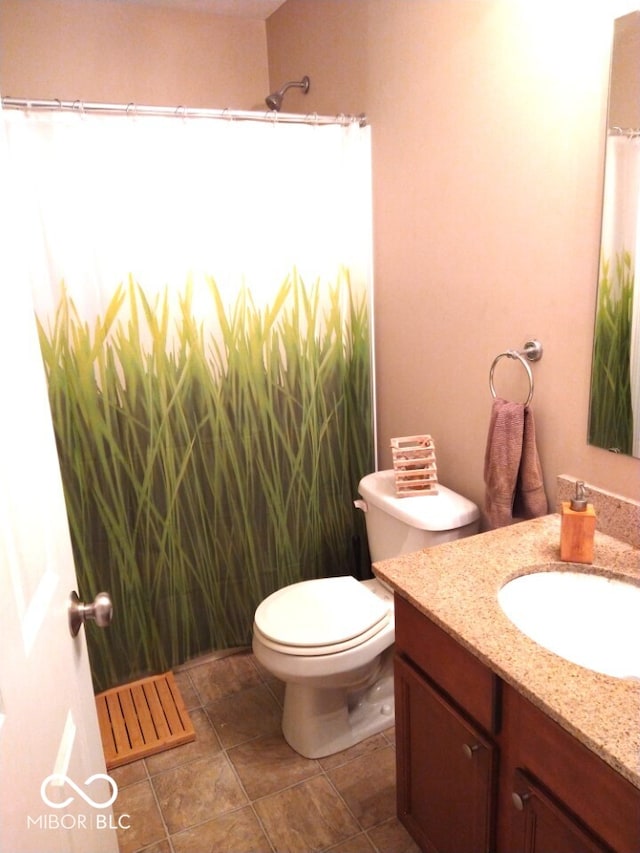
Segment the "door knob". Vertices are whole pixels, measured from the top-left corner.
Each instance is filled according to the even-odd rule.
[[[77,635],[82,624],[89,620],[94,620],[98,627],[104,628],[110,625],[112,620],[113,607],[112,602],[108,593],[104,592],[99,593],[91,604],[82,603],[76,591],[72,591],[70,595],[68,610],[69,629],[73,638]]]
[[[530,792],[523,792],[519,793],[515,791],[512,794],[512,801],[515,808],[520,811],[523,811],[527,802],[531,796]]]
[[[481,746],[480,744],[471,744],[463,743],[462,749],[464,756],[469,759],[472,759],[476,753],[480,750]]]

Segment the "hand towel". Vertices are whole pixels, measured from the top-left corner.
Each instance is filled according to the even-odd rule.
[[[541,467],[535,437],[535,425],[533,413],[529,407],[525,407],[524,414],[523,444],[521,461],[516,488],[513,513],[514,517],[529,519],[545,515],[548,511],[548,504],[545,492]]]
[[[532,410],[520,403],[515,403],[496,398],[493,403],[485,453],[484,477],[485,483],[485,509],[487,524],[490,529],[508,525],[518,518],[525,519],[539,516],[547,513],[547,503],[535,438],[535,428]]]
[[[501,398],[496,398],[493,403],[485,453],[484,474],[485,488],[485,511],[488,525],[490,529],[507,525],[512,521],[513,505],[522,452],[524,421],[524,408],[522,404],[509,402]]]

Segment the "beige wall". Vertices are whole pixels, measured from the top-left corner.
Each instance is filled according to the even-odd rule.
[[[636,128],[640,127],[640,10],[625,16],[616,24],[615,39],[615,60],[612,64],[611,73],[611,94],[609,106],[609,127]]]
[[[219,108],[252,109],[261,103],[268,91],[265,21],[222,18],[204,12],[86,0],[0,0],[0,92],[4,96],[159,105]]]
[[[440,479],[482,504],[484,447],[491,401],[488,386],[489,369],[495,354],[537,336],[546,348],[542,362],[533,366],[538,440],[550,500],[555,501],[555,475],[566,472],[627,496],[640,498],[640,462],[586,446],[590,356],[596,287],[610,26],[605,3],[585,4],[562,0],[546,3],[497,0],[290,0],[266,22],[216,18],[207,14],[82,0],[0,0],[0,93],[15,96],[262,109],[265,93],[283,82],[310,74],[310,94],[288,91],[284,109],[318,113],[366,112],[372,124],[373,151],[376,341],[381,464],[390,464],[389,437],[428,430],[436,439]],[[503,359],[496,370],[496,386],[506,394],[520,392],[508,385],[520,366]]]
[[[380,463],[390,464],[389,437],[427,431],[435,437],[440,480],[482,504],[484,451],[491,401],[487,379],[493,358],[503,349],[518,348],[532,336],[544,343],[544,359],[534,366],[537,437],[548,495],[554,507],[556,474],[569,473],[626,496],[640,498],[640,462],[586,445],[590,363],[596,289],[611,22],[608,4],[530,3],[507,0],[356,0],[290,0],[266,22],[271,84],[309,74],[310,94],[288,93],[285,108],[324,113],[366,112],[372,125],[373,155],[376,336]],[[496,389],[508,396],[519,393],[507,383],[524,369],[504,358],[495,370]]]

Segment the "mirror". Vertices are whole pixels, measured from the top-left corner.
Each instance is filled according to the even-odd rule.
[[[637,255],[640,241],[640,10],[616,19],[614,27],[607,134],[600,264],[592,367],[588,443],[616,452],[640,457],[640,288]]]

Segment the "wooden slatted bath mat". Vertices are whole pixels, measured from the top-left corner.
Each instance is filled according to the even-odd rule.
[[[195,732],[172,672],[160,675],[147,678],[100,693],[96,697],[99,724],[106,764],[108,770],[194,740]]]

